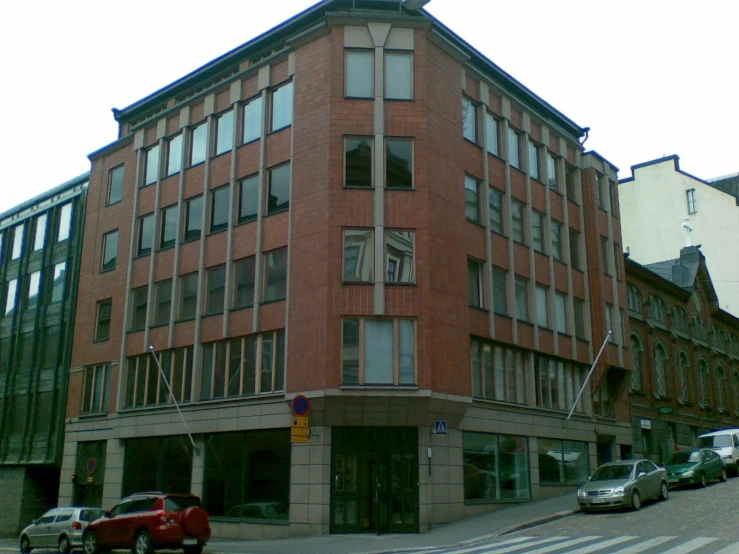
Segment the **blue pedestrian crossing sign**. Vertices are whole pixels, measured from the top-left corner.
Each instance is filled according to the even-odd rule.
[[[447,434],[448,428],[447,420],[436,420],[434,424],[434,434],[438,434],[443,435]]]

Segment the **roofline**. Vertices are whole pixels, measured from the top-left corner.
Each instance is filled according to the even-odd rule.
[[[709,182],[693,175],[680,169],[679,164],[679,157],[677,154],[666,156],[657,159],[651,160],[630,166],[631,176],[618,181],[618,184],[634,181],[635,179],[635,170],[637,170],[645,167],[662,163],[672,160],[674,161],[674,168],[676,172],[684,175],[702,183],[711,186]]]
[[[40,203],[80,184],[89,181],[90,173],[89,171],[84,173],[50,189],[4,212],[0,213],[0,221],[14,214]]]
[[[642,274],[643,277],[656,280],[658,284],[661,288],[671,289],[671,293],[676,293],[677,295],[689,298],[691,294],[691,292],[667,279],[643,265],[629,257],[625,257],[625,269],[632,265],[632,271],[636,271],[637,274]],[[628,281],[628,274],[627,276],[627,283]]]
[[[612,170],[613,168],[617,174],[620,169],[611,162],[597,151],[593,149],[594,150],[588,150],[583,152],[582,154],[583,156],[590,155],[594,155],[605,162],[606,163],[611,166]]]

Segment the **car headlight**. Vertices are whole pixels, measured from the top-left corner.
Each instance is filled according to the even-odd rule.
[[[587,497],[587,493],[582,489],[578,489],[577,492],[577,496],[580,497],[584,498]]]
[[[693,470],[689,470],[682,473],[682,476],[686,477],[690,477],[694,475],[695,473],[695,471]]]
[[[615,495],[623,495],[624,491],[624,486],[619,486],[615,488],[614,487],[612,494]]]

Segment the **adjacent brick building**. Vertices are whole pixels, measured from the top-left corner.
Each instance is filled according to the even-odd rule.
[[[631,437],[625,384],[630,378],[622,308],[626,303],[614,166],[579,143],[587,132],[482,56],[427,13],[392,1],[325,1],[116,114],[120,138],[90,156],[92,165],[70,389],[61,499],[111,505],[123,495],[141,489],[191,490],[203,497],[216,536],[264,537],[323,532],[419,531],[513,501],[537,498],[573,488],[599,461],[630,453]],[[308,442],[291,442],[291,403],[299,393],[310,400]],[[614,332],[582,397],[577,395],[610,327]]]

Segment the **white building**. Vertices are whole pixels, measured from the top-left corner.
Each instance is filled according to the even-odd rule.
[[[735,175],[704,181],[679,169],[679,156],[673,155],[630,167],[633,176],[618,181],[624,248],[639,264],[649,264],[668,260],[685,245],[700,245],[708,264],[721,308],[739,317],[739,197],[723,191],[736,192]]]

